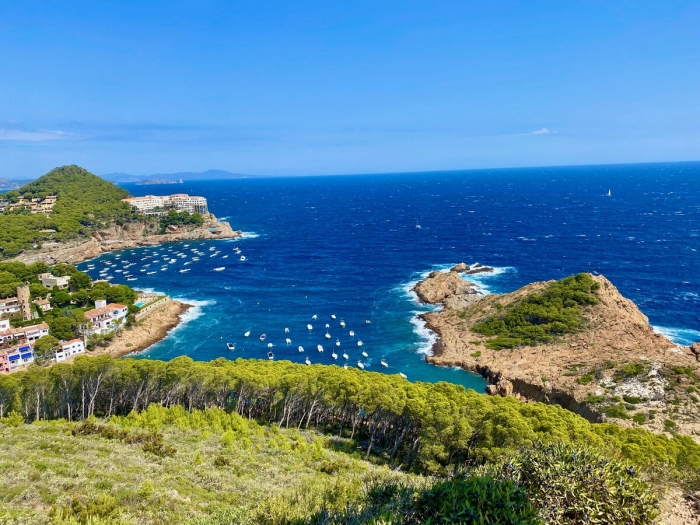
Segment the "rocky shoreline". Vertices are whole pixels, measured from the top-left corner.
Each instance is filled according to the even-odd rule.
[[[132,223],[122,226],[114,225],[106,229],[95,231],[89,238],[77,241],[47,245],[39,249],[25,252],[12,259],[27,264],[42,262],[51,265],[60,263],[77,264],[96,257],[107,252],[145,246],[152,246],[172,242],[188,240],[212,240],[237,238],[242,236],[242,232],[233,230],[228,222],[221,222],[214,215],[210,214],[204,217],[204,222],[201,226],[194,228],[181,227],[177,228],[170,228],[165,234],[159,234],[143,223]]]
[[[485,344],[488,338],[471,330],[472,326],[487,318],[499,315],[502,310],[531,294],[543,291],[551,282],[533,283],[509,294],[480,296],[478,289],[460,277],[467,265],[459,265],[447,272],[433,272],[413,289],[423,302],[442,305],[440,311],[423,314],[422,319],[438,338],[427,361],[439,366],[456,366],[481,375],[490,383],[486,391],[492,395],[512,396],[525,401],[537,401],[559,405],[593,422],[612,420],[624,426],[639,425],[656,432],[680,432],[700,440],[700,407],[692,393],[700,384],[700,343],[690,348],[677,345],[662,335],[654,332],[647,319],[630,300],[623,297],[610,281],[601,276],[590,276],[601,285],[597,294],[600,304],[585,308],[585,328],[543,344],[499,350],[489,349]],[[637,364],[644,370],[633,377],[621,373],[625,366]],[[613,404],[627,408],[616,413],[609,409]],[[632,420],[638,414],[644,414],[644,421],[640,418]]]

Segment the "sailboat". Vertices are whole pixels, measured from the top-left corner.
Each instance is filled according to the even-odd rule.
[[[611,191],[609,188],[607,195],[609,197],[611,197]]]

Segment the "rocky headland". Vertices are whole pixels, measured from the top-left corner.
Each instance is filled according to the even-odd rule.
[[[107,228],[92,232],[89,238],[63,243],[45,243],[41,248],[26,251],[12,259],[27,264],[41,261],[51,265],[61,263],[76,264],[98,256],[105,252],[186,240],[208,240],[238,238],[242,235],[242,231],[234,231],[228,222],[219,221],[213,214],[204,215],[204,223],[199,227],[183,226],[169,226],[165,233],[161,234],[153,224],[139,222],[129,223],[122,226],[114,224]]]
[[[613,284],[603,276],[589,275],[598,286],[595,292],[597,304],[581,307],[582,323],[579,329],[533,345],[518,345],[514,348],[494,349],[486,345],[493,338],[471,330],[478,324],[490,319],[502,317],[509,309],[535,294],[542,294],[554,281],[533,283],[511,293],[500,295],[480,295],[477,287],[460,277],[467,265],[459,265],[449,271],[432,273],[413,289],[423,302],[442,305],[440,311],[423,314],[427,326],[439,336],[428,361],[437,365],[456,366],[478,373],[489,381],[488,392],[494,395],[513,396],[523,399],[558,404],[595,422],[609,420],[627,426],[636,424],[657,432],[680,432],[700,439],[700,343],[689,347],[679,346],[653,330],[647,318],[632,301],[622,296]]]

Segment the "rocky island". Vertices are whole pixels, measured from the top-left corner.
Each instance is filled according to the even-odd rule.
[[[532,283],[514,292],[501,295],[480,295],[477,287],[461,278],[458,273],[467,271],[463,265],[446,272],[434,272],[414,288],[422,302],[443,305],[442,310],[422,315],[427,324],[439,337],[428,361],[437,365],[456,366],[478,373],[490,382],[488,393],[561,405],[593,422],[610,420],[625,426],[640,426],[656,432],[682,433],[700,439],[700,400],[696,394],[700,386],[699,343],[691,347],[679,346],[652,329],[646,316],[607,279],[600,275],[580,274],[563,280]]]

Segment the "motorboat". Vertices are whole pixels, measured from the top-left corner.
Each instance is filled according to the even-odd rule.
[[[274,358],[274,356],[273,352],[269,352],[268,351],[267,356],[269,360],[273,360]]]
[[[322,345],[318,345],[317,348],[318,352],[324,352],[324,349]]]
[[[299,346],[298,349],[299,353],[303,353],[304,351],[304,350],[303,346]]]
[[[249,337],[250,333],[251,333],[250,331],[246,331],[244,334],[244,337]]]
[[[334,351],[331,355],[334,360],[337,360],[338,356]]]
[[[360,369],[364,369],[365,367],[365,366],[360,360],[359,362],[358,360],[357,365]]]
[[[214,271],[218,271],[217,272],[225,270],[225,267],[218,267],[214,269]]]
[[[363,357],[367,358],[368,356],[367,352],[363,351],[362,353]]]
[[[235,350],[235,344],[231,343],[226,343],[227,348],[230,350]]]
[[[309,357],[306,357],[305,362],[306,365],[311,365],[311,361],[310,361]]]
[[[360,347],[362,347],[363,346],[363,342],[360,340],[357,341],[357,346]]]
[[[266,334],[264,333],[262,334],[261,334],[260,338],[259,338],[261,342],[264,342],[266,338]]]
[[[381,359],[380,363],[382,367],[387,367],[389,366],[385,359]]]

